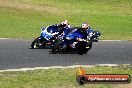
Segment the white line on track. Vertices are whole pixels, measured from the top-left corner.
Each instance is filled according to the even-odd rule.
[[[58,68],[62,69],[71,68],[76,68],[81,66],[82,67],[89,67],[102,66],[119,66],[116,64],[98,64],[96,65],[79,65],[65,66],[58,66],[44,67],[40,67],[28,68],[24,68],[16,69],[12,69],[0,70],[0,72],[14,71],[24,71],[33,70],[46,69],[53,69]]]
[[[106,41],[110,42],[119,41],[128,41],[126,40],[98,40],[101,41]]]
[[[1,40],[10,39],[12,38],[0,38]]]

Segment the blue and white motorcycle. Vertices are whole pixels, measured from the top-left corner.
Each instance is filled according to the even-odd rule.
[[[56,35],[59,34],[58,28],[57,25],[53,25],[51,26],[43,27],[41,30],[41,35],[32,42],[31,47],[33,49],[46,48],[51,48],[54,44],[55,41],[57,37]]]

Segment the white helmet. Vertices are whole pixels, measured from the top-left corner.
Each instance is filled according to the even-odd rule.
[[[61,22],[61,25],[68,25],[68,21],[67,20],[63,20],[65,21]]]
[[[86,28],[85,29],[89,27],[89,24],[86,22],[85,21],[82,25],[82,28]]]

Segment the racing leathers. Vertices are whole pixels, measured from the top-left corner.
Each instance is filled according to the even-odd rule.
[[[83,28],[78,28],[80,29],[77,29],[71,33],[67,35],[66,36],[66,40],[68,47],[68,48],[72,48],[70,47],[74,48],[76,43],[79,41],[82,41],[82,39],[87,39],[87,34],[88,36],[87,32],[83,32],[82,29]]]
[[[83,41],[83,39],[89,39],[89,41],[92,36],[93,32],[93,30],[89,27],[90,28],[85,31],[84,32],[82,28],[76,29],[74,29],[76,30],[71,33],[67,35],[66,34],[66,39],[68,46],[69,47],[73,47],[74,48],[76,43],[79,41]]]
[[[55,24],[53,25],[48,26],[48,29],[44,32],[46,32],[48,33],[46,34],[51,33],[50,35],[55,32],[53,31],[56,31],[56,28],[59,32],[59,35],[67,35],[69,32],[71,28],[71,26],[69,25],[64,26],[62,25]]]
[[[71,27],[68,23],[68,25],[63,25],[59,24],[61,25],[57,25],[59,31],[59,35],[65,36],[65,35],[69,34],[70,30],[71,32]]]
[[[87,37],[90,41],[90,37],[91,38],[93,34],[93,30],[89,27],[87,31],[88,36]]]

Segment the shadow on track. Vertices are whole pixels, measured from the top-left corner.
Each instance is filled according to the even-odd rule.
[[[75,50],[69,50],[71,51],[66,50],[64,51],[63,51],[59,54],[78,54],[79,55],[77,51]],[[36,49],[38,48],[34,49],[30,47],[29,49],[35,50],[39,50],[46,49],[47,50],[52,48],[40,48]],[[49,54],[54,54],[50,49]]]
[[[33,48],[36,49],[52,49],[50,48]],[[30,47],[29,49],[34,49]]]
[[[76,54],[80,55],[77,51],[73,50],[69,51],[63,51],[59,54]],[[55,54],[51,51],[49,51],[49,54]],[[86,52],[85,54],[87,54]],[[58,53],[57,52],[57,54],[58,54]]]

